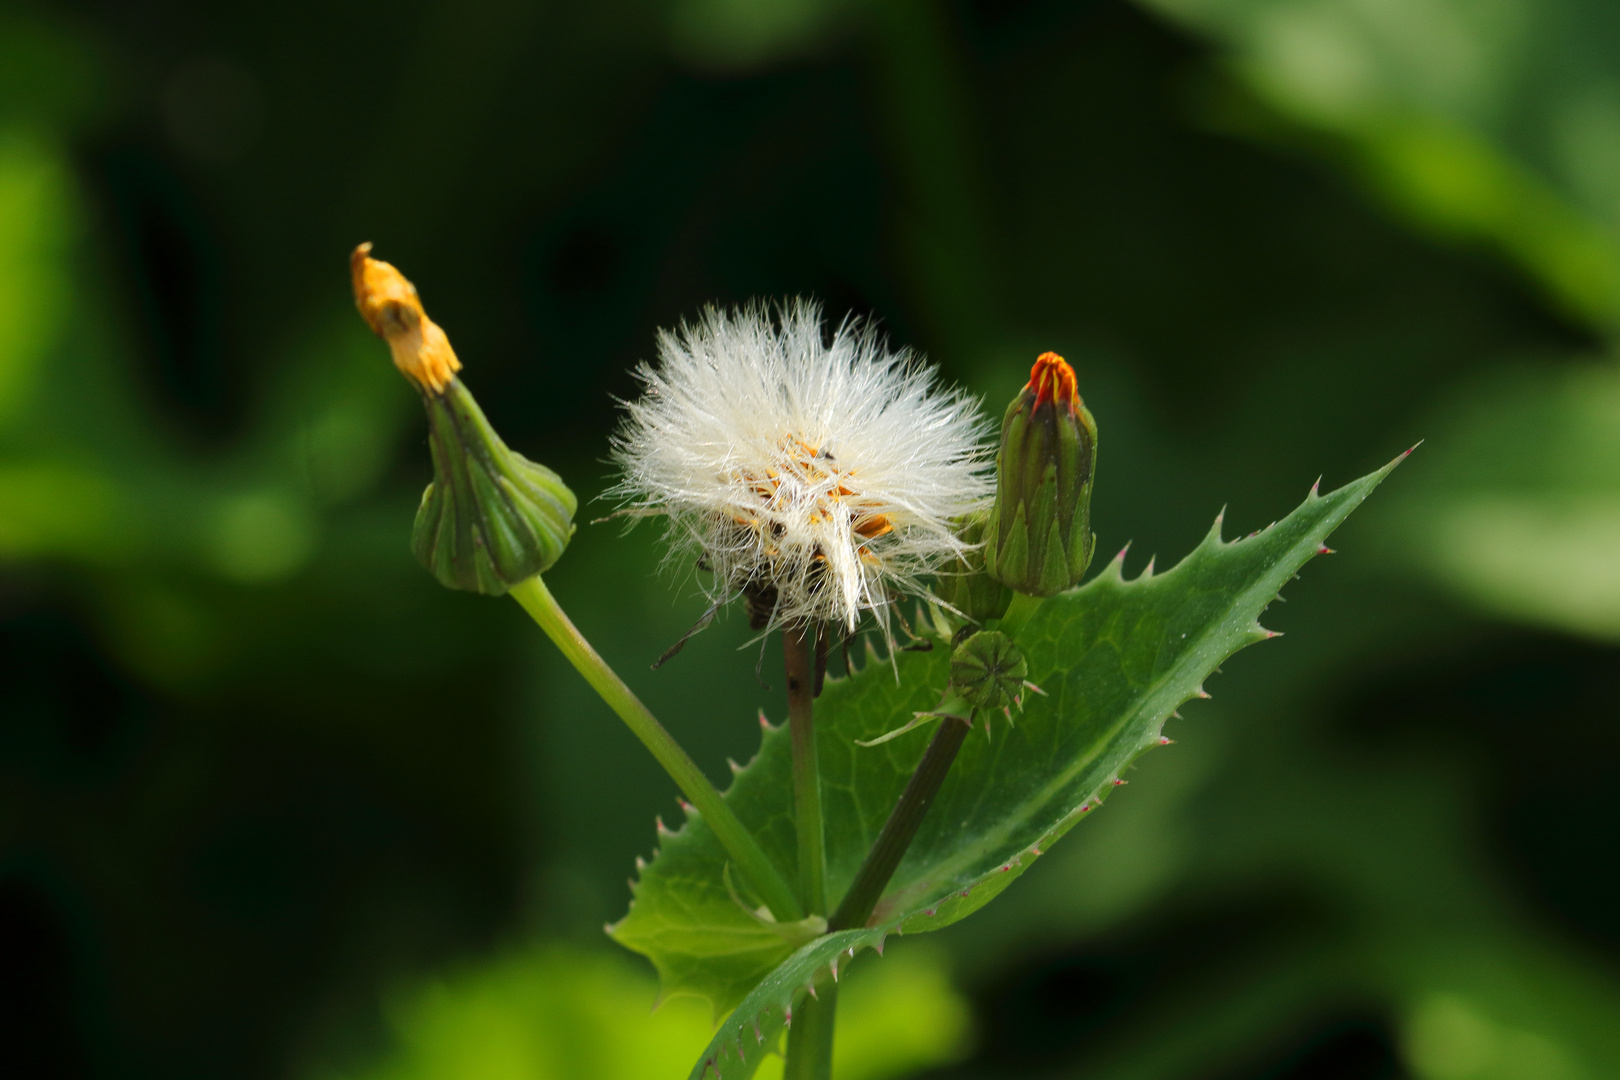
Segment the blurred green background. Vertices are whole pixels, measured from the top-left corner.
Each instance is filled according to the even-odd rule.
[[[607,482],[606,437],[657,328],[750,296],[817,295],[832,317],[870,313],[1000,410],[1041,349],[1068,355],[1103,434],[1095,518],[1105,553],[1131,542],[1130,568],[1187,552],[1224,503],[1229,535],[1281,518],[1320,475],[1333,487],[1428,439],[1266,618],[1287,637],[1238,657],[1124,791],[997,903],[965,924],[855,966],[841,1017],[839,1076],[1149,1080],[1599,1080],[1620,1075],[1620,374],[1620,8],[1600,0],[871,0],[479,0],[228,5],[179,0],[0,3],[0,1073],[31,1078],[374,1080],[679,1077],[710,1032],[702,1003],[675,1000],[654,1014],[651,969],[602,937],[675,789],[513,604],[443,591],[411,561],[407,530],[429,466],[419,407],[351,308],[344,258],[363,239],[413,277],[506,440],[592,498]],[[647,665],[702,609],[690,580],[657,573],[656,530],[585,525],[549,579],[577,621],[717,779],[755,747],[757,708],[781,717],[780,693],[758,685],[735,612],[656,674]]]

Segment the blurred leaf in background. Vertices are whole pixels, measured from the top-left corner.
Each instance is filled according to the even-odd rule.
[[[1504,369],[1459,392],[1431,421],[1437,458],[1422,489],[1408,493],[1399,510],[1407,557],[1412,563],[1481,607],[1505,618],[1610,642],[1620,640],[1620,372],[1611,364],[1591,361],[1552,376],[1520,365]]]
[[[1397,4],[1368,0],[1150,0],[1152,6],[1227,45],[1244,81],[1284,114],[1343,141],[1346,158],[1377,191],[1425,226],[1496,245],[1573,314],[1607,329],[1620,317],[1620,191],[1611,165],[1620,151],[1620,95],[1609,47],[1620,28],[1611,5],[1587,0],[1465,2],[1426,0]]]
[[[1495,248],[1573,317],[1591,326],[1611,356],[1620,315],[1620,90],[1612,48],[1620,36],[1620,17],[1611,5],[1578,0],[1473,4],[1433,0],[1394,5],[1360,0],[1152,0],[1153,6],[1223,42],[1246,86],[1305,130],[1330,137],[1316,145],[1421,228]],[[1613,638],[1620,538],[1612,505],[1620,495],[1620,447],[1613,434],[1613,361],[1607,357],[1587,370],[1560,375],[1521,366],[1462,391],[1432,417],[1444,463],[1407,505],[1405,528],[1417,566],[1487,610],[1576,633]]]
[[[400,1049],[387,1061],[359,1075],[366,1080],[422,1080],[451,1076],[472,1080],[557,1080],[587,1076],[597,1080],[640,1080],[647,1077],[684,1075],[708,1042],[713,1020],[708,1002],[687,996],[655,1004],[657,982],[637,963],[622,954],[549,945],[525,949],[496,962],[417,990],[389,1010]],[[970,1047],[971,1027],[966,1002],[951,988],[945,958],[925,947],[901,946],[884,959],[855,964],[843,981],[835,1070],[845,1080],[886,1080],[959,1060]],[[782,1059],[772,1057],[756,1074],[764,1080],[781,1077]]]

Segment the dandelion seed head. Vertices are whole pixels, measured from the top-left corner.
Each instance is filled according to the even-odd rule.
[[[771,625],[802,619],[837,621],[852,631],[867,610],[886,625],[886,607],[902,594],[927,594],[925,579],[969,546],[957,536],[952,523],[989,505],[993,482],[989,428],[972,396],[940,385],[935,372],[909,351],[891,353],[870,323],[847,321],[826,338],[818,305],[796,300],[773,308],[758,304],[731,311],[708,309],[697,323],[659,334],[659,363],[637,369],[645,394],[631,402],[612,446],[622,477],[608,493],[634,512],[667,514],[674,561],[697,556],[712,573],[713,599],[742,594],[765,609],[759,623]]]

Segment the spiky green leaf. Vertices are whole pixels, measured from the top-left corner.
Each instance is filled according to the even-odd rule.
[[[791,1020],[792,1011],[812,988],[837,979],[840,969],[864,949],[883,950],[884,932],[877,929],[843,931],[824,935],[797,950],[762,979],[718,1029],[690,1074],[690,1080],[702,1080],[712,1070],[720,1080],[745,1080],[752,1075],[762,1059],[778,1047],[779,1037]]]
[[[1118,557],[1087,585],[1045,601],[1018,633],[1031,679],[1047,693],[1029,697],[1015,727],[997,723],[994,738],[970,738],[868,925],[873,931],[910,933],[941,928],[971,913],[1001,892],[1074,824],[1097,808],[1135,757],[1160,743],[1160,726],[1180,704],[1203,693],[1203,680],[1238,649],[1271,636],[1256,620],[1284,584],[1320,551],[1326,538],[1402,459],[1323,497],[1314,490],[1290,516],[1245,540],[1222,542],[1219,521],[1194,552],[1171,570],[1126,581]],[[664,835],[661,851],[639,876],[630,912],[609,931],[624,945],[648,956],[659,970],[666,992],[708,996],[719,1014],[733,1010],[764,980],[779,980],[788,957],[819,955],[814,944],[796,952],[792,932],[763,920],[743,881],[728,889],[725,854],[701,820],[691,817],[678,833]],[[949,649],[898,655],[898,679],[888,663],[870,663],[850,678],[829,682],[816,707],[827,836],[827,878],[830,897],[842,895],[893,806],[930,735],[920,730],[871,748],[859,746],[934,705],[946,681]],[[792,875],[795,859],[788,732],[767,726],[759,755],[737,777],[726,797],[777,863]],[[752,1025],[745,1006],[726,1023]]]

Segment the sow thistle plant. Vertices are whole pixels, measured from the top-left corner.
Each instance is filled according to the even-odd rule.
[[[639,867],[628,912],[607,932],[655,964],[666,995],[693,992],[714,1003],[717,1031],[689,1077],[748,1078],[767,1054],[783,1053],[792,1080],[828,1080],[840,969],[892,935],[942,929],[987,904],[1111,793],[1138,754],[1169,742],[1161,728],[1226,657],[1273,635],[1257,618],[1332,532],[1405,456],[1325,496],[1315,487],[1288,517],[1242,540],[1223,541],[1220,519],[1193,552],[1170,570],[1124,578],[1124,552],[1081,586],[1095,547],[1089,508],[1097,461],[1097,429],[1069,364],[1053,352],[1040,355],[995,432],[972,396],[945,386],[918,355],[890,350],[871,325],[850,320],[829,331],[816,305],[800,302],[710,312],[658,340],[658,361],[637,371],[642,388],[612,439],[617,515],[661,519],[672,564],[698,568],[711,602],[695,634],[729,601],[741,604],[761,642],[780,637],[787,676],[785,725],[764,719],[759,752],[722,793],[569,621],[542,579],[573,538],[577,500],[555,473],[507,448],[460,379],[461,362],[407,280],[361,245],[350,259],[356,305],[425,402],[434,468],[411,534],[414,554],[446,586],[495,596],[510,593],[668,772],[684,797],[681,828],[658,827],[659,851]],[[833,649],[846,657],[840,677],[826,674]]]

